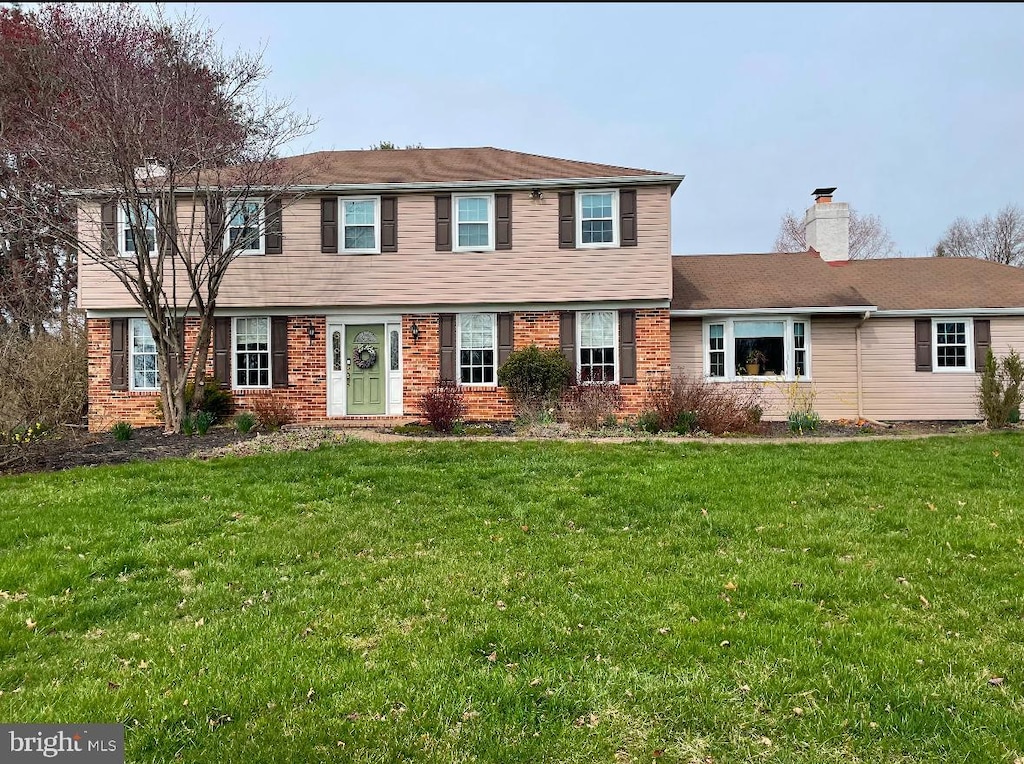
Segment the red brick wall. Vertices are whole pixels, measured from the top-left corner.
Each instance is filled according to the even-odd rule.
[[[251,410],[256,396],[271,396],[286,403],[291,408],[295,422],[311,422],[325,419],[327,406],[326,317],[305,315],[289,317],[289,384],[287,388],[232,391],[238,410]],[[115,421],[126,420],[137,426],[160,425],[162,420],[157,404],[158,394],[110,390],[110,319],[88,319],[89,358],[89,426],[92,431],[107,430]],[[407,414],[419,414],[418,400],[437,380],[439,373],[439,319],[437,314],[406,314],[402,322],[403,386],[404,409]],[[671,363],[669,317],[667,309],[638,309],[637,314],[637,384],[622,385],[623,405],[620,415],[640,414],[647,379],[653,374],[669,372]],[[560,345],[559,313],[555,311],[519,312],[514,314],[514,348],[519,349],[535,344],[544,349],[558,349]],[[485,420],[505,420],[513,417],[511,403],[504,389],[496,388],[465,388],[470,419]],[[194,347],[198,330],[198,321],[190,318],[186,323],[186,348]],[[317,335],[310,341],[307,328],[311,321]],[[420,336],[414,341],[411,330],[415,322]],[[212,376],[212,350],[206,370]]]

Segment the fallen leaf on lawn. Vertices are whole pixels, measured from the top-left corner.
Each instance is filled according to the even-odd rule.
[[[504,611],[508,608],[505,602],[501,600],[496,601],[496,606],[499,611]]]
[[[487,656],[487,660],[490,662],[496,662],[497,658],[497,655],[495,650],[488,655]]]
[[[746,684],[744,684],[739,687],[740,692],[745,693],[745,694],[750,692],[751,690],[750,686]]]
[[[919,595],[919,599],[921,603],[923,608],[927,609],[930,608],[930,603],[928,599],[923,595]]]
[[[107,684],[108,690],[113,691],[118,689],[122,686],[118,683],[113,682],[109,680]]]
[[[307,697],[307,701],[311,701],[316,693],[315,694],[315,690],[311,687],[308,691],[306,697]]]
[[[736,584],[734,582],[730,581],[724,585],[725,590],[734,591],[738,588]]]
[[[662,627],[657,630],[659,635],[664,635],[668,634],[671,630],[669,627]]]
[[[997,458],[1000,456],[1000,452],[997,450],[992,451],[993,458]]]
[[[988,680],[988,685],[997,687],[1003,685],[1005,681],[1003,677],[993,677]]]
[[[574,721],[574,726],[579,727],[585,726],[589,728],[595,728],[600,723],[600,719],[596,714],[590,713],[592,714],[581,716]]]
[[[541,678],[537,677],[539,678],[535,678],[529,683],[531,687],[539,686],[542,682]]]
[[[466,710],[462,715],[462,720],[466,721],[480,717],[480,712],[473,710]]]
[[[206,618],[202,617],[196,621],[195,624],[196,627],[202,627],[205,623],[205,619]]]
[[[720,647],[725,648],[729,648],[731,643],[727,640],[723,640],[720,644]]]
[[[772,743],[771,739],[765,736],[762,736],[759,740],[759,741],[762,745],[770,747]]]
[[[29,630],[33,630],[37,627],[37,622],[30,618],[25,620],[26,626]]]
[[[909,583],[905,577],[901,576],[899,576],[896,580],[898,584],[905,585],[909,585]]]
[[[521,525],[521,529],[524,533],[528,533],[530,529],[531,528],[527,525]]]
[[[664,749],[655,749],[652,753],[652,758],[659,758],[663,756],[664,754]]]
[[[138,666],[139,668],[144,670],[149,668],[150,664],[148,661],[143,660],[139,662]]]
[[[930,511],[935,511],[937,510],[936,505],[928,501],[927,506]]]
[[[794,716],[801,717],[805,714],[803,708],[799,707],[795,707],[792,709]]]

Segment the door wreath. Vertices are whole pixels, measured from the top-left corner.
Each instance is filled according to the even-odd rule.
[[[377,352],[374,346],[365,343],[354,345],[352,359],[354,364],[357,368],[365,370],[371,368],[376,364],[377,358]]]

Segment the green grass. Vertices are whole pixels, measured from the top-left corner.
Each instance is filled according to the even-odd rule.
[[[0,718],[8,722],[125,722],[129,761],[560,761],[689,761],[1011,762],[1024,752],[1024,441],[1016,434],[901,441],[775,445],[492,443],[421,441],[393,446],[354,442],[309,453],[129,465],[0,479]]]

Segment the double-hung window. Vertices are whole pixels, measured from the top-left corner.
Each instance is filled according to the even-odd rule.
[[[617,382],[616,350],[617,344],[617,319],[618,315],[616,311],[577,312],[578,338],[578,377],[581,382]]]
[[[131,319],[129,323],[129,378],[131,382],[130,389],[134,391],[159,390],[159,378],[157,362],[157,348],[153,338],[150,325],[146,319]]]
[[[349,254],[372,254],[380,252],[380,206],[378,196],[368,198],[344,198],[340,199],[341,211],[341,225],[342,231],[340,251]]]
[[[603,190],[599,191],[578,191],[576,196],[577,208],[577,245],[582,248],[615,247],[619,246],[618,213],[618,192],[614,190]]]
[[[227,235],[225,239],[225,248],[234,247],[240,254],[264,254],[264,237],[263,213],[264,205],[262,199],[240,199],[233,202],[227,216]]]
[[[156,254],[156,214],[150,205],[143,204],[139,214],[134,210],[124,207],[119,207],[119,217],[118,226],[120,231],[119,242],[119,254],[123,257],[132,257],[143,251],[152,254]],[[145,244],[136,241],[136,230],[145,235]]]
[[[933,369],[939,372],[973,371],[975,367],[973,331],[973,318],[935,318],[933,322]]]
[[[240,317],[234,319],[234,380],[236,388],[267,388],[271,386],[270,373],[270,317]]]
[[[494,195],[453,195],[454,219],[454,251],[486,251],[494,249]]]
[[[704,367],[706,376],[713,379],[732,380],[750,378],[767,379],[802,380],[810,378],[810,329],[808,320],[800,318],[771,316],[762,318],[754,317],[710,319],[704,323]]]
[[[458,341],[459,380],[462,385],[494,385],[496,380],[497,332],[496,313],[463,313],[458,316]]]

